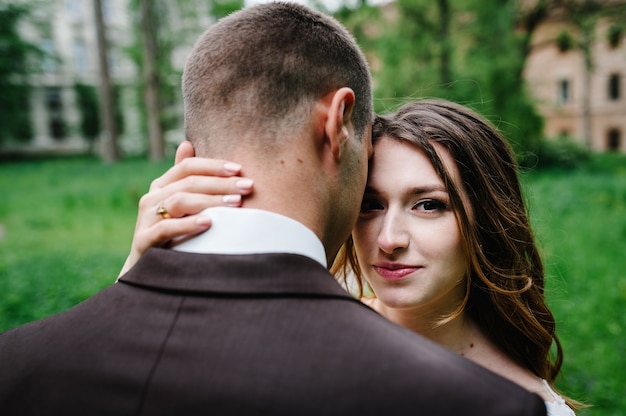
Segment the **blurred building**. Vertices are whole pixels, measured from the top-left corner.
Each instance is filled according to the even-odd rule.
[[[93,2],[82,0],[55,0],[34,11],[34,22],[45,22],[37,26],[30,20],[21,28],[25,38],[49,54],[42,63],[41,73],[31,74],[30,83],[33,88],[29,102],[32,122],[32,139],[28,142],[5,145],[9,150],[36,153],[56,152],[61,153],[84,152],[97,145],[97,137],[85,138],[81,126],[83,112],[95,110],[84,106],[84,101],[78,97],[80,85],[84,93],[96,98],[95,103],[97,113],[99,86],[98,53]],[[134,64],[123,51],[134,40],[129,17],[127,0],[103,0],[103,14],[108,31],[107,35],[110,46],[108,53],[110,63],[109,68],[112,80],[116,86],[118,104],[125,110],[120,112],[124,131],[120,141],[127,147],[139,146],[132,138],[139,136],[139,114],[137,109],[136,88],[137,71]]]
[[[596,151],[612,150],[626,152],[626,88],[624,79],[626,72],[626,17],[610,16],[594,23],[589,45],[591,67],[585,63],[585,55],[580,46],[583,34],[570,15],[557,8],[535,30],[525,70],[525,77],[545,122],[545,136],[552,138],[567,136],[586,144]],[[42,72],[31,77],[33,87],[30,102],[33,136],[31,142],[4,144],[0,152],[84,152],[98,145],[98,138],[86,137],[83,124],[87,111],[82,94],[99,94],[98,55],[93,0],[49,0],[37,12],[36,19],[47,21],[44,28],[29,23],[23,27],[24,36],[59,59],[48,58],[43,64]],[[130,8],[131,0],[102,0],[109,47],[110,74],[116,87],[120,121],[124,126],[118,143],[127,152],[143,152],[147,145],[142,115],[141,70],[129,56],[137,55],[137,25]],[[181,70],[189,50],[198,34],[215,19],[211,16],[211,2],[206,0],[159,0],[159,4],[167,9],[167,28],[176,47],[171,51],[171,63],[175,69]],[[179,97],[174,97],[167,105],[169,123],[166,140],[176,142],[182,139],[182,104]],[[626,0],[604,0],[607,8],[625,6]],[[168,81],[175,91],[179,91],[179,77],[174,76]],[[391,3],[383,7],[384,14],[395,13],[395,5]],[[370,56],[373,68],[380,64],[375,57]],[[531,4],[538,0],[519,0]]]
[[[41,4],[34,12],[34,17],[20,27],[23,37],[49,54],[42,64],[41,72],[29,76],[32,92],[29,100],[32,125],[32,137],[31,141],[3,143],[0,153],[61,153],[65,154],[98,151],[100,130],[89,137],[84,133],[94,127],[84,125],[94,121],[94,106],[99,107],[100,81],[97,36],[93,0],[52,0]],[[114,87],[118,110],[116,117],[121,127],[118,143],[125,153],[137,153],[145,151],[148,144],[145,131],[143,117],[142,75],[141,70],[131,56],[139,56],[137,13],[131,10],[131,0],[101,0],[108,46],[109,73]],[[173,48],[170,56],[173,72],[181,71],[194,39],[207,24],[214,20],[210,15],[209,2],[198,0],[187,0],[184,4],[192,18],[181,15],[183,8],[176,0],[161,0],[158,5],[166,9],[168,32],[173,38],[172,43],[185,46]],[[165,105],[170,129],[166,134],[166,140],[180,141],[182,133],[182,103],[177,96]],[[180,77],[174,76],[164,81],[171,84],[174,94],[179,93]]]
[[[626,17],[623,13],[626,1],[604,1],[605,17],[585,22],[592,29],[586,34],[570,15],[559,9],[553,10],[547,20],[538,26],[533,36],[531,52],[526,64],[525,76],[532,93],[537,100],[539,110],[545,119],[545,136],[551,138],[567,136],[587,145],[595,151],[615,151],[626,152]],[[585,58],[585,41],[588,45],[588,62]],[[617,13],[611,13],[612,7]]]

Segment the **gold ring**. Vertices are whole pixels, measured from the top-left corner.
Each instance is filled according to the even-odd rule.
[[[154,211],[155,215],[160,215],[163,219],[167,219],[172,218],[170,214],[168,212],[164,205],[164,201],[162,199],[157,206]]]

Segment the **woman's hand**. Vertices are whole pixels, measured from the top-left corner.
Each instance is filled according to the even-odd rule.
[[[242,167],[236,163],[220,160],[194,157],[195,153],[191,143],[183,142],[177,149],[174,166],[161,176],[153,181],[148,192],[139,201],[137,222],[129,255],[121,271],[120,276],[127,272],[138,260],[148,248],[167,245],[178,239],[203,232],[211,226],[211,217],[197,214],[207,207],[226,206],[236,207],[241,205],[242,197],[252,192],[253,180],[238,176]]]

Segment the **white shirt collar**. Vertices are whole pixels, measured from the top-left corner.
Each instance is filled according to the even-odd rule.
[[[327,268],[326,256],[324,246],[314,232],[297,221],[285,216],[271,212],[257,209],[222,207],[206,208],[201,214],[210,216],[212,220],[211,228],[205,232],[173,247],[177,251],[197,253],[228,254],[285,253],[299,254],[312,258]]]

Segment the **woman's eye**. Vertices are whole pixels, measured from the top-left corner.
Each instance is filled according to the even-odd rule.
[[[366,212],[383,209],[383,207],[381,203],[375,200],[371,199],[364,198],[362,201],[360,211],[362,212]]]
[[[424,200],[417,203],[413,208],[421,211],[432,212],[440,212],[444,211],[448,209],[448,204],[442,201],[437,200],[433,199],[427,199],[429,200]]]

